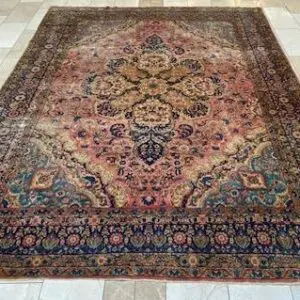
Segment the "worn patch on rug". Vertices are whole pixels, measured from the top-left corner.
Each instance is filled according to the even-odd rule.
[[[0,194],[0,277],[122,277],[221,280],[300,280],[299,178],[300,142],[300,86],[260,9],[230,8],[163,8],[129,9],[67,8],[54,7],[50,9],[21,60],[1,91]]]

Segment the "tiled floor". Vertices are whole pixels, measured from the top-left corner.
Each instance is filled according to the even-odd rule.
[[[125,281],[91,280],[80,279],[68,280],[26,280],[6,281],[0,280],[0,300],[135,300],[237,300],[300,300],[300,285],[264,284],[238,284],[216,283],[198,283],[176,282],[146,281],[137,281],[129,280]]]
[[[133,299],[140,300],[158,300],[162,299],[173,300],[249,300],[300,300],[300,285],[248,284],[206,283],[195,283],[144,281],[115,281],[93,280],[18,280],[12,281],[0,280],[0,300],[82,300],[129,300]],[[25,49],[50,5],[95,6],[236,6],[262,6],[278,38],[296,73],[300,79],[300,0],[0,0],[0,88],[7,78]]]

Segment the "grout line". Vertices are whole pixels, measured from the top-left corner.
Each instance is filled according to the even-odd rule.
[[[294,11],[293,13],[293,9],[292,11],[288,6],[287,2],[289,1],[287,0],[283,0],[283,4],[286,8],[291,14],[295,13]]]
[[[230,300],[231,297],[230,296],[229,285],[227,284],[226,286],[227,288],[228,300]]]
[[[291,13],[292,16],[297,24],[298,24],[298,25],[300,29],[300,12],[299,14],[295,13]],[[299,15],[299,21],[295,16],[296,14]]]
[[[134,280],[134,290],[133,297],[134,295],[133,299],[135,300],[139,300],[137,299],[136,298],[136,280]]]
[[[168,281],[166,281],[165,284],[165,300],[168,300]]]
[[[104,294],[105,282],[107,281],[103,280],[104,283],[103,284],[102,294],[100,299],[98,300],[104,300]],[[99,285],[99,287],[101,287],[100,284],[100,280],[97,280],[97,281]]]
[[[36,300],[40,300],[42,298],[40,298],[43,286],[44,282],[44,279],[41,284],[40,291],[39,292],[38,299]]]
[[[108,281],[106,280],[104,280],[104,284],[103,291],[102,300],[105,300],[104,295],[105,297],[105,292],[107,287],[106,286]]]
[[[208,298],[206,299],[209,299],[211,295],[215,290],[215,289],[219,287],[220,286],[215,285],[213,285],[211,290],[209,292],[206,297]],[[219,285],[221,286],[223,285]]]
[[[162,282],[163,288],[164,286],[164,291],[163,296],[164,294],[164,299],[162,300],[167,300],[166,287],[166,282]]]
[[[295,300],[294,295],[292,291],[291,287],[289,284],[289,288],[291,295],[291,299],[294,300]]]

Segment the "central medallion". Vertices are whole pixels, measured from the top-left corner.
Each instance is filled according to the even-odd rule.
[[[66,200],[58,205],[88,205],[105,208],[116,207],[199,207],[215,205],[223,196],[223,184],[227,189],[226,180],[238,179],[238,185],[246,186],[249,180],[240,179],[242,175],[235,175],[240,165],[239,157],[247,158],[243,151],[257,145],[256,139],[264,133],[265,126],[258,113],[259,109],[252,81],[242,56],[242,51],[225,39],[201,31],[197,33],[180,22],[144,20],[103,37],[98,32],[75,42],[74,47],[68,50],[59,70],[55,74],[43,113],[36,127],[36,134],[40,151],[51,152],[51,160],[43,163],[34,178],[39,178],[46,173],[44,164],[49,165],[51,179],[45,183],[32,184],[32,189],[43,187],[40,198],[50,194],[56,183],[55,189],[67,187],[71,203]],[[16,180],[11,186],[14,191],[22,191],[22,205],[33,206],[36,200],[29,200],[28,195],[34,195],[31,191],[19,186],[21,181]],[[246,167],[241,174],[251,174],[255,171]]]
[[[105,116],[109,115],[114,116],[120,114],[124,114],[130,124],[130,136],[135,143],[138,156],[148,165],[155,163],[164,153],[165,146],[175,134],[174,125],[180,114],[195,116],[207,115],[208,109],[207,96],[213,96],[218,87],[211,78],[203,78],[203,67],[199,60],[185,59],[181,60],[176,58],[160,36],[154,34],[145,39],[134,56],[130,59],[122,58],[115,58],[108,61],[106,74],[94,74],[88,77],[83,87],[86,95],[96,95],[98,99],[96,107],[96,112]],[[139,101],[132,105],[128,105],[124,111],[124,105],[119,106],[118,98],[126,99],[134,91],[140,96]],[[179,109],[173,105],[172,92],[184,101],[185,96],[192,99],[192,103],[188,102],[183,105],[184,109]],[[133,50],[128,46],[123,49],[125,53]],[[185,53],[182,48],[175,51]]]

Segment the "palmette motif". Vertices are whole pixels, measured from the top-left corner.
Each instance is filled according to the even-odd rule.
[[[47,16],[27,52],[1,92],[3,96],[1,136],[3,137],[0,151],[2,156],[0,214],[0,276],[125,276],[220,279],[277,279],[294,280],[299,278],[299,239],[297,158],[298,126],[296,101],[300,91],[299,86],[280,51],[260,10],[185,9],[115,10],[53,8]]]

